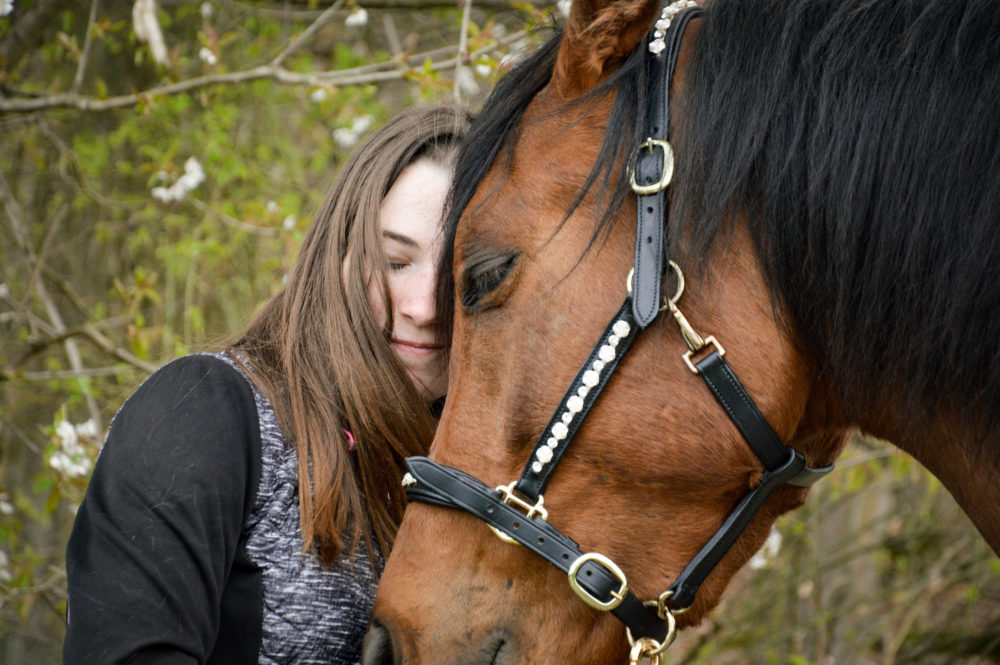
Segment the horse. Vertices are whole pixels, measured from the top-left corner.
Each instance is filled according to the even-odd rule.
[[[563,29],[506,75],[486,102],[459,160],[446,231],[438,317],[451,332],[450,391],[428,459],[410,460],[409,504],[385,568],[364,650],[364,664],[492,665],[659,661],[675,630],[695,625],[714,607],[734,574],[761,545],[779,516],[802,505],[810,491],[801,474],[823,475],[858,431],[890,441],[924,465],[954,497],[995,552],[1000,550],[1000,115],[1000,4],[989,0],[708,0],[680,33],[654,0],[575,0]],[[707,388],[706,354],[724,359],[736,385],[726,394]],[[771,466],[750,442],[754,428],[773,433],[788,456]],[[661,79],[668,99],[660,105],[652,51],[663,51],[665,39],[676,60]],[[597,393],[579,409],[572,392],[585,386]],[[612,615],[631,603],[627,632]],[[657,127],[656,106],[668,106],[666,127]],[[548,474],[528,492],[521,491],[534,472]],[[726,400],[743,402],[747,413],[734,415]],[[597,363],[611,374],[585,376]]]

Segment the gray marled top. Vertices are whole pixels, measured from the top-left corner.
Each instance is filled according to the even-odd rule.
[[[254,507],[246,528],[247,533],[246,552],[262,572],[263,600],[263,626],[259,661],[261,665],[288,664],[353,664],[359,661],[362,640],[372,608],[377,581],[371,570],[365,547],[359,547],[351,556],[343,551],[331,568],[323,568],[315,552],[303,552],[298,499],[298,463],[295,450],[287,445],[269,400],[251,383],[257,407],[261,438],[261,474]],[[226,354],[213,354],[242,372]]]

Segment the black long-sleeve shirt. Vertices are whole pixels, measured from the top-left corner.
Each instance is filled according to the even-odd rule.
[[[199,355],[178,359],[158,371],[133,394],[115,417],[76,520],[67,550],[69,597],[65,665],[113,663],[213,664],[290,663],[356,663],[373,598],[376,578],[363,551],[342,555],[332,568],[324,569],[313,552],[303,552],[299,522],[297,460],[294,450],[287,446],[270,405],[226,356]]]

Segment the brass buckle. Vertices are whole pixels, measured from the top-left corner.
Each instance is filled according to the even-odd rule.
[[[671,183],[674,167],[674,155],[670,143],[665,140],[647,138],[637,149],[631,161],[629,169],[631,189],[638,195],[647,195],[656,193],[666,188]],[[660,180],[652,185],[639,185],[636,180],[636,169],[639,152],[644,149],[648,149],[652,152],[657,147],[661,147],[663,155]]]
[[[614,562],[602,554],[592,552],[583,554],[572,563],[568,572],[569,586],[584,603],[593,608],[602,611],[610,611],[619,606],[624,600],[628,591],[628,587],[625,575]],[[620,589],[611,593],[612,600],[605,602],[593,596],[580,585],[576,578],[581,566],[589,561],[593,561],[601,565],[620,582]]]
[[[638,662],[639,658],[644,657],[649,659],[651,664],[659,663],[662,656],[668,647],[672,645],[677,635],[677,626],[674,614],[659,601],[644,601],[644,606],[657,608],[657,613],[660,619],[666,621],[668,631],[662,643],[647,637],[633,638],[630,629],[626,626],[626,634],[632,650],[629,657],[637,657],[631,662]],[[666,613],[660,611],[661,606]]]
[[[700,353],[706,346],[713,346],[720,356],[725,356],[725,350],[717,340],[713,336],[709,336],[703,339],[703,343],[697,348],[692,348],[683,354],[683,358],[689,369],[695,374],[699,374],[698,370],[692,362],[692,356],[697,353]]]
[[[536,504],[530,504],[514,494],[514,488],[517,482],[513,482],[508,485],[502,485],[494,488],[503,494],[502,503],[506,505],[513,505],[524,511],[527,519],[533,519],[537,514],[543,521],[547,521],[548,514],[546,509],[543,507],[544,497],[540,495]],[[503,541],[510,544],[519,545],[518,541],[506,533],[491,525],[488,525],[495,535]]]
[[[629,665],[640,665],[645,660],[650,665],[661,665],[662,662],[661,653],[656,653],[660,646],[658,642],[650,638],[643,637],[633,641],[629,656]]]

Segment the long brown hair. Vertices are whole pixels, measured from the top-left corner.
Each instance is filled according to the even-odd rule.
[[[400,482],[405,457],[426,452],[437,422],[391,348],[392,306],[386,307],[388,320],[382,327],[369,301],[370,288],[380,289],[384,304],[390,301],[379,214],[381,201],[403,169],[418,158],[427,158],[452,168],[459,144],[464,138],[471,120],[469,112],[449,107],[424,107],[403,112],[375,132],[346,162],[308,231],[295,266],[286,284],[258,313],[245,332],[233,345],[255,384],[270,398],[287,440],[298,451],[300,524],[305,548],[314,548],[327,566],[347,544],[352,551],[361,540],[387,556],[406,503]],[[351,432],[357,443],[354,451],[348,450],[344,429]]]

